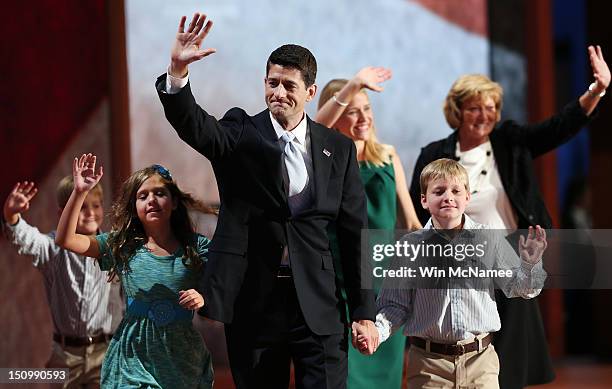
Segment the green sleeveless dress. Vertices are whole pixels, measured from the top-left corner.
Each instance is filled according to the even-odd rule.
[[[139,309],[128,309],[109,345],[101,370],[101,387],[106,388],[191,388],[207,389],[213,386],[212,360],[201,336],[192,324],[192,313],[178,307],[178,294],[180,290],[195,289],[202,273],[188,268],[182,262],[183,249],[179,248],[176,252],[169,256],[156,256],[144,248],[139,248],[129,262],[129,269],[118,268],[118,272],[129,305],[133,302]],[[109,270],[115,263],[107,243],[108,233],[96,236],[102,256],[98,260],[101,270]],[[196,248],[199,255],[204,261],[210,242],[205,236],[198,235]]]
[[[348,356],[348,389],[392,388],[401,388],[406,338],[400,329],[388,339],[382,343],[374,354],[369,356],[363,355],[349,344]],[[384,235],[379,232],[375,234],[377,240],[383,240],[386,236],[391,243],[396,223],[397,198],[394,169],[391,162],[381,167],[375,166],[366,162],[360,162],[360,175],[364,186],[367,202],[368,228],[373,229],[390,231]],[[330,226],[328,233],[330,241],[330,246],[334,259],[337,276],[343,285],[343,275],[341,263],[339,259],[339,248],[334,226]],[[377,293],[380,287],[380,280],[374,279],[372,285]],[[373,266],[385,266],[384,262],[376,262],[372,261]],[[347,334],[350,340],[351,334],[350,327]],[[343,295],[346,301],[346,293],[342,290]],[[369,243],[385,243],[380,241]]]
[[[381,344],[375,353],[369,356],[364,355],[349,345],[348,368],[348,389],[393,388],[401,387],[406,338],[400,329],[395,334]],[[367,202],[368,228],[393,231],[396,225],[397,205],[396,185],[393,164],[389,163],[381,167],[378,167],[366,162],[360,162],[360,173],[366,195]],[[378,290],[380,286],[375,283],[374,287]],[[381,263],[373,263],[372,264],[380,267]],[[391,231],[389,236],[394,236]]]

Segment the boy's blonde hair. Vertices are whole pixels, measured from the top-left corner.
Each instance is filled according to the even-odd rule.
[[[501,117],[503,90],[499,84],[491,80],[486,76],[481,74],[467,74],[460,77],[454,82],[446,97],[443,107],[443,111],[447,122],[452,129],[458,129],[462,122],[462,117],[461,110],[464,102],[474,97],[478,97],[483,100],[488,97],[492,98],[495,104],[496,112],[496,121],[499,121]]]
[[[441,178],[448,180],[457,180],[463,184],[467,192],[470,193],[469,181],[469,177],[467,172],[463,166],[458,162],[452,159],[443,158],[434,161],[425,166],[420,175],[420,182],[421,194],[427,194],[427,188],[430,182]]]
[[[364,160],[376,166],[381,167],[390,162],[392,157],[392,148],[389,146],[379,142],[376,135],[376,128],[372,122],[372,131],[368,140],[364,142]],[[321,109],[323,105],[343,88],[349,81],[345,79],[333,79],[326,84],[321,93],[320,96],[317,109]],[[359,93],[363,93],[367,96],[366,90],[362,89]]]
[[[56,191],[57,205],[62,209],[64,208],[73,190],[74,184],[72,175],[68,175],[70,176],[66,176],[59,181]],[[103,199],[103,191],[102,186],[99,182],[88,194],[94,194],[99,196],[100,201],[104,200]]]

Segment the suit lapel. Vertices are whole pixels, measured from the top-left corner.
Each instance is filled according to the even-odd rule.
[[[280,195],[286,206],[287,202],[287,194],[283,178],[282,165],[282,151],[278,144],[278,139],[270,118],[269,110],[266,109],[253,117],[254,124],[259,131],[265,148],[272,150],[272,153],[262,152],[259,156],[265,163],[268,167],[267,171],[273,176],[274,188],[271,195],[275,196]]]
[[[327,141],[327,129],[319,124],[315,123],[307,117],[308,122],[308,126],[310,130],[311,150],[316,198],[314,200],[317,209],[321,202],[325,197],[333,160],[334,145]]]
[[[278,138],[274,129],[271,122],[269,110],[265,109],[252,118],[255,123],[257,129],[258,128],[263,138],[269,141],[278,143]],[[279,156],[281,151],[279,147]]]

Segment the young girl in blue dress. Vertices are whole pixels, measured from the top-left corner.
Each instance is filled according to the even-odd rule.
[[[211,388],[213,383],[211,358],[200,335],[192,325],[193,312],[204,305],[203,296],[195,290],[202,273],[210,240],[196,233],[188,215],[188,209],[206,210],[199,202],[180,190],[167,169],[159,165],[153,165],[133,173],[123,184],[119,197],[112,207],[112,232],[92,237],[75,233],[80,208],[88,192],[98,183],[103,173],[101,165],[96,171],[96,155],[85,154],[73,161],[74,190],[62,213],[57,230],[56,241],[60,246],[80,254],[97,259],[101,269],[111,271],[112,277],[119,276],[127,298],[126,315],[112,339],[102,367],[101,387],[196,388]]]

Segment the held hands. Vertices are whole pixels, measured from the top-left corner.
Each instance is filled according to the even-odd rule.
[[[194,289],[190,289],[185,291],[183,290],[179,291],[179,305],[186,309],[191,310],[196,310],[204,306],[204,299],[202,295]]]
[[[33,182],[24,181],[26,182],[18,182],[6,198],[3,209],[5,221],[11,225],[13,225],[17,223],[19,219],[19,214],[28,210],[30,206],[30,201],[36,194],[38,190]]]
[[[519,239],[519,251],[521,259],[529,263],[534,264],[540,261],[543,253],[547,247],[546,234],[545,230],[538,225],[534,229],[531,225],[529,228],[526,240],[522,234]]]
[[[213,23],[211,20],[206,21],[206,15],[195,13],[186,31],[184,30],[186,19],[185,15],[181,18],[176,37],[171,53],[171,63],[169,71],[172,76],[179,77],[184,77],[187,73],[187,66],[191,63],[201,59],[216,52],[216,49],[211,48],[201,49],[200,46],[212,27]]]
[[[363,68],[355,75],[351,81],[359,85],[359,89],[367,88],[373,91],[379,92],[383,91],[384,88],[379,85],[381,83],[388,80],[392,77],[392,73],[390,69],[382,67],[377,67],[369,66],[364,68]]]
[[[88,154],[83,154],[79,159],[75,158],[73,161],[73,170],[74,188],[75,192],[80,193],[87,192],[94,188],[98,183],[103,175],[103,170],[102,166],[99,166],[98,172],[95,171],[96,163],[96,156],[90,153]]]
[[[373,354],[379,346],[379,336],[378,331],[373,322],[369,320],[360,320],[360,321],[352,323],[352,343],[355,348],[359,350],[362,354],[369,355]]]
[[[588,48],[590,64],[593,72],[593,76],[597,84],[592,92],[595,94],[599,94],[609,87],[611,76],[610,71],[603,57],[601,48],[598,44],[597,46],[589,46]]]

